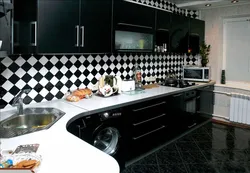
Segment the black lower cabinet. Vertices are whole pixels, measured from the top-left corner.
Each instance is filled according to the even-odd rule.
[[[167,102],[163,99],[157,99],[133,105],[126,108],[127,112],[125,123],[126,123],[127,133],[127,143],[129,150],[127,157],[127,160],[130,160],[151,150],[161,144],[165,142],[168,138],[166,135],[168,130],[167,109]]]

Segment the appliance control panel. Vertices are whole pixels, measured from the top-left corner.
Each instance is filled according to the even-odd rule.
[[[115,110],[111,110],[100,113],[99,114],[100,120],[102,121],[112,118],[120,117],[122,114],[122,113],[121,109],[117,109]]]

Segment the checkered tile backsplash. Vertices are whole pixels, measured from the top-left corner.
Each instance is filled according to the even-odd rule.
[[[160,79],[164,79],[167,71],[170,69],[174,69],[180,79],[181,77],[181,69],[183,64],[198,64],[199,57],[188,57],[181,55],[148,54],[140,55],[131,55],[122,54],[118,55],[74,55],[48,56],[50,55],[43,56],[39,55],[31,56],[24,55],[20,56],[13,56],[0,59],[0,75],[1,73],[0,84],[1,88],[0,92],[0,109],[10,105],[15,95],[23,88],[32,88],[31,92],[24,98],[24,103],[28,104],[30,103],[48,101],[50,100],[61,99],[68,90],[73,90],[79,88],[92,87],[102,75],[108,74],[121,76],[122,79],[128,79],[132,77],[134,64],[137,62],[140,66],[142,70],[142,75],[143,79],[148,76],[155,76]],[[149,84],[144,79],[143,84]]]
[[[199,11],[197,10],[190,10],[179,8],[176,6],[177,5],[166,0],[124,0],[126,1],[134,3],[138,3],[143,5],[150,6],[154,8],[161,9],[173,12],[175,14],[183,15],[186,16],[197,19],[199,18]]]

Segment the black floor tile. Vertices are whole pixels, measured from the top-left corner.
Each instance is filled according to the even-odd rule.
[[[224,155],[227,160],[227,161],[232,162],[242,163],[246,163],[246,162],[250,161],[247,153],[243,150],[233,150],[229,151],[224,151]]]
[[[187,173],[187,171],[184,164],[174,164],[172,165],[159,165],[159,169],[160,171],[158,172],[163,173]]]
[[[249,169],[247,165],[248,164],[244,164],[236,162],[226,162],[222,164],[220,165],[222,166],[218,167],[218,171],[221,173],[249,173]]]
[[[184,163],[187,164],[202,164],[207,163],[207,161],[204,155],[202,154],[204,153],[198,152],[189,151],[187,152],[182,152],[181,155],[182,158]]]
[[[226,153],[222,150],[211,150],[207,151],[202,151],[203,155],[204,155],[208,162],[209,163],[223,163],[228,161],[230,159],[224,154]]]
[[[208,164],[186,164],[186,166],[188,170],[189,173],[217,173],[216,169],[212,166]]]
[[[156,165],[135,165],[131,166],[132,173],[159,173],[159,167]]]
[[[176,143],[176,145],[178,149],[180,152],[193,151],[200,151],[199,147],[197,146],[195,142],[180,142]]]
[[[119,173],[133,173],[131,167],[129,167],[124,170]]]
[[[169,144],[165,146],[158,151],[162,152],[178,152],[176,145],[176,143],[173,143]]]
[[[212,138],[208,133],[206,134],[193,134],[192,137],[194,141],[199,142],[205,142],[213,140],[212,139]]]
[[[158,152],[156,153],[157,157],[158,164],[162,165],[171,164],[182,164],[182,160],[180,155],[179,152]]]
[[[150,155],[145,157],[138,161],[133,164],[135,165],[157,165],[156,154],[154,153]]]
[[[176,141],[178,142],[194,142],[193,137],[192,139],[192,134],[188,134],[186,135],[181,138]]]

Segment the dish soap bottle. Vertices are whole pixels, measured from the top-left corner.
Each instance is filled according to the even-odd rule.
[[[134,69],[134,76],[135,84],[135,88],[142,88],[142,83],[140,82],[142,82],[141,78],[142,80],[141,75],[142,77],[141,73],[141,69],[137,63],[136,62]]]

